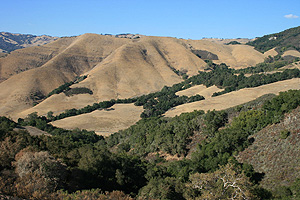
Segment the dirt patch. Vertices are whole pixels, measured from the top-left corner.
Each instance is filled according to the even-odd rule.
[[[18,131],[16,132],[23,130],[24,130],[28,131],[30,135],[34,136],[38,136],[43,135],[50,136],[52,135],[35,127],[29,126],[24,126],[26,127],[16,128],[15,127],[14,131]]]

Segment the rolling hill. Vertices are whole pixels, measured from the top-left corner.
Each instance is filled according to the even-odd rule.
[[[49,107],[55,114],[67,109],[83,107],[81,100],[89,104],[105,100],[121,98],[127,98],[158,91],[165,85],[170,86],[183,80],[178,72],[192,76],[205,69],[207,64],[204,62],[209,54],[217,56],[216,63],[225,63],[234,68],[240,68],[252,66],[263,61],[265,55],[246,45],[225,45],[203,40],[195,41],[164,37],[153,37],[149,36],[129,37],[122,38],[109,35],[85,34],[80,36],[60,38],[46,45],[26,48],[14,51],[4,58],[0,58],[0,84],[3,89],[0,94],[0,114],[14,118],[25,117],[20,112],[27,113],[26,109],[33,109],[43,116]],[[88,75],[85,80],[72,86],[88,88],[94,93],[90,96],[81,98],[82,94],[77,97],[60,96],[54,95],[46,99],[39,105],[32,108],[36,101],[40,102],[51,91],[61,85],[72,80],[81,75]],[[201,55],[194,53],[201,51]]]

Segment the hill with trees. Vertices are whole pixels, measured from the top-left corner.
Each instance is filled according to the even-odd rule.
[[[287,50],[291,50],[289,49],[300,51],[300,27],[296,27],[294,28],[288,29],[281,32],[267,35],[257,38],[253,41],[248,42],[247,45],[250,45],[255,47],[255,49],[261,52],[265,52],[271,49],[275,48],[278,52],[282,53]]]

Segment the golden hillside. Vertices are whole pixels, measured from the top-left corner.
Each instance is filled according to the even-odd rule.
[[[132,97],[160,90],[165,85],[169,86],[182,81],[182,77],[176,74],[175,70],[184,72],[190,75],[194,75],[205,68],[204,57],[197,56],[193,51],[202,51],[216,55],[215,63],[225,63],[235,68],[248,67],[263,61],[265,55],[246,45],[225,45],[211,41],[200,40],[196,41],[179,39],[167,37],[153,37],[143,36],[134,39],[126,38],[119,38],[109,35],[86,34],[76,37],[61,38],[51,43],[37,47],[31,47],[14,51],[6,57],[0,59],[0,87],[3,88],[0,93],[0,114],[15,118],[22,117],[34,110],[43,116],[50,110],[57,114],[66,109],[81,108],[89,104],[105,100]],[[63,94],[54,95],[33,107],[35,96],[45,96],[51,91],[61,85],[74,79],[83,74],[87,75],[87,79],[71,87],[86,87],[93,91],[93,95],[79,95],[68,97]]]

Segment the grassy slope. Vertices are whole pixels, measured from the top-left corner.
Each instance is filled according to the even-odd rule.
[[[95,131],[97,134],[105,136],[126,128],[136,123],[140,119],[140,115],[144,109],[142,107],[138,107],[131,104],[117,104],[106,110],[96,110],[91,113],[70,117],[52,122],[51,124],[58,127],[66,129],[75,129],[73,128],[85,129],[91,131]]]

